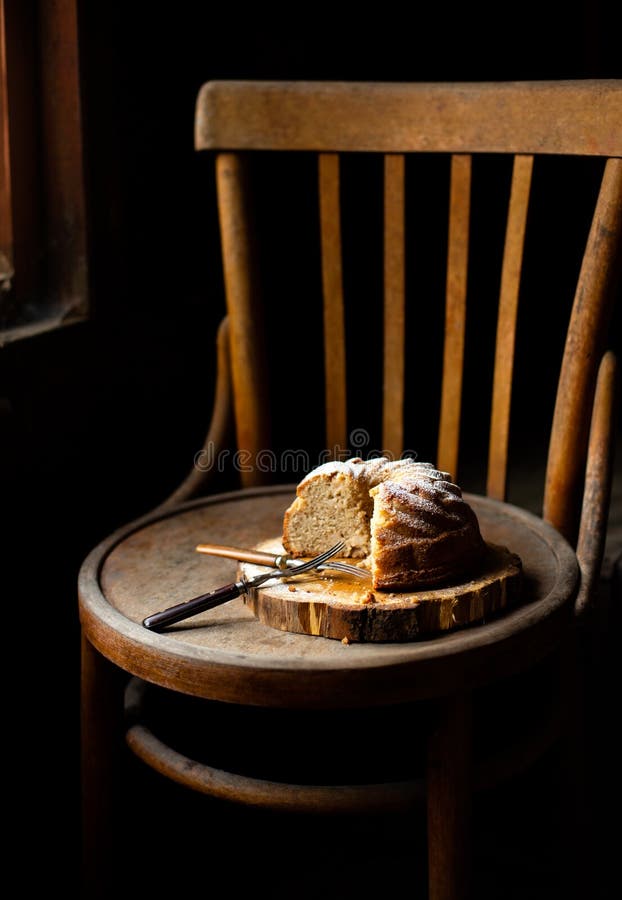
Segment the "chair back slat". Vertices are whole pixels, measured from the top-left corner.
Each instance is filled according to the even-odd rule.
[[[524,244],[533,166],[533,155],[514,157],[513,170],[501,276],[493,383],[493,392],[488,463],[487,494],[495,499],[506,500],[508,444],[513,371],[518,303]]]
[[[244,455],[240,476],[245,487],[263,483],[270,478],[264,467],[255,465],[256,454],[270,445],[269,407],[267,401],[265,356],[255,252],[252,240],[253,229],[249,225],[248,195],[246,185],[245,161],[241,155],[233,153],[220,153],[216,160],[216,179],[225,290],[229,320],[231,373],[234,390],[234,406],[237,446]]]
[[[347,448],[346,366],[341,234],[340,191],[340,173],[339,156],[335,154],[319,154],[319,185],[323,304],[326,418],[326,443],[329,451]]]
[[[471,181],[471,155],[462,155],[453,155],[451,161],[449,226],[447,263],[445,325],[441,402],[437,462],[440,469],[450,473],[457,479],[465,333]]]
[[[345,154],[383,154],[384,171],[384,319],[382,369],[382,432],[378,442],[388,454],[400,455],[406,438],[406,281],[407,253],[405,173],[411,154],[450,156],[449,223],[446,256],[445,319],[438,444],[434,462],[457,479],[463,397],[468,277],[483,289],[473,301],[479,311],[488,303],[487,270],[479,268],[488,222],[474,218],[479,241],[470,239],[472,156],[513,155],[513,168],[498,298],[486,492],[492,497],[505,500],[517,335],[517,320],[529,204],[536,209],[550,190],[573,189],[553,171],[558,156],[574,157],[573,170],[578,172],[577,222],[542,240],[543,219],[532,216],[536,241],[530,246],[525,285],[536,289],[525,309],[526,320],[553,287],[552,308],[563,301],[567,287],[563,272],[533,282],[535,257],[540,251],[557,266],[556,256],[583,214],[581,194],[599,163],[585,157],[602,157],[605,169],[576,289],[559,380],[549,446],[543,516],[574,542],[586,454],[589,419],[599,354],[603,348],[622,231],[622,131],[617,127],[622,109],[622,81],[600,81],[478,84],[388,84],[213,82],[203,87],[197,104],[196,147],[217,150],[217,183],[225,285],[230,329],[231,370],[238,449],[252,454],[269,445],[264,363],[260,335],[262,321],[253,251],[253,225],[248,214],[244,171],[250,151],[295,151],[317,154],[318,163],[327,448],[341,453],[348,448],[344,277],[342,213],[348,237],[352,220],[349,191],[344,191],[344,210],[340,198]],[[434,293],[439,266],[437,229],[430,229],[430,270],[417,258],[415,268]],[[531,191],[535,157],[540,172],[550,167],[552,178]],[[241,474],[244,485],[264,480],[259,468],[251,466]],[[370,277],[363,302],[374,302],[374,279]],[[531,414],[518,397],[517,417]],[[432,201],[435,174],[422,201]],[[371,255],[361,271],[376,273]],[[468,275],[470,241],[473,245],[473,272]],[[412,160],[413,173],[428,163]],[[469,364],[467,379],[481,375]],[[433,343],[436,311],[430,310]],[[348,266],[362,261],[346,253]],[[480,198],[479,167],[474,197]],[[495,252],[485,255],[485,265],[496,259]],[[547,398],[538,396],[537,416]],[[437,359],[435,346],[425,350]],[[364,321],[356,334],[369,328]]]
[[[404,431],[403,426],[405,369],[404,358],[405,336],[405,287],[404,198],[405,164],[404,155],[386,155],[384,161],[384,355],[382,440],[385,453],[398,458],[404,450]]]
[[[579,277],[567,334],[554,412],[546,473],[543,517],[573,543],[576,537],[581,490],[584,474],[591,408],[603,338],[611,312],[615,271],[614,260],[618,259],[622,237],[622,158],[610,158],[606,164]]]

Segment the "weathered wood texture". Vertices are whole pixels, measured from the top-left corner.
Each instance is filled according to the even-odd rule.
[[[341,240],[340,174],[339,157],[335,154],[322,154],[319,158],[319,189],[323,295],[326,428],[326,445],[330,452],[344,451],[347,445],[346,374],[345,335]]]
[[[38,305],[37,320],[15,326],[9,317],[2,339],[7,341],[83,318],[88,310],[87,244],[78,29],[77,0],[53,0],[40,4],[3,2],[0,17],[2,81],[0,100],[0,249],[14,268],[13,291],[16,309]]]
[[[472,783],[472,720],[471,697],[467,694],[459,694],[448,698],[442,706],[438,727],[429,744],[428,753],[427,788],[429,900],[464,900],[470,895],[469,886],[470,851],[470,808]]]
[[[113,892],[113,883],[120,875],[119,867],[112,861],[116,858],[115,837],[120,816],[119,803],[120,755],[123,745],[124,724],[123,719],[123,688],[128,676],[120,669],[114,666],[94,649],[86,637],[82,637],[81,681],[81,754],[83,862],[83,876],[84,896],[104,899]]]
[[[229,324],[231,372],[234,390],[235,422],[238,448],[245,456],[240,478],[246,487],[264,482],[268,474],[255,464],[256,454],[270,445],[269,409],[266,396],[264,347],[262,340],[262,320],[254,245],[244,159],[234,154],[220,154],[216,161],[216,173],[224,274]]]
[[[514,162],[501,279],[493,383],[493,393],[490,434],[487,488],[487,494],[499,500],[506,500],[507,464],[514,355],[520,281],[533,163],[533,156],[516,156]]]
[[[404,150],[452,150],[449,236],[447,262],[446,323],[437,464],[458,478],[469,245],[471,153],[494,149],[480,144],[476,134],[503,132],[507,143],[495,149],[515,154],[501,283],[489,453],[488,493],[499,499],[505,496],[515,338],[520,275],[534,153],[604,153],[620,101],[622,82],[614,81],[519,84],[417,85],[272,84],[215,82],[204,88],[198,103],[198,114],[228,110],[222,129],[248,130],[248,147],[263,148],[260,125],[282,149],[297,148],[301,132],[288,126],[302,118],[307,135],[322,134],[322,140],[304,146],[319,150],[319,190],[324,316],[326,444],[333,451],[347,447],[346,360],[340,209],[340,149],[355,149],[338,142],[344,128],[358,149],[366,149],[365,137],[381,107],[383,126],[388,122],[385,104],[395,102],[409,122],[394,120],[401,142],[385,158],[385,274],[383,446],[395,456],[403,450],[405,245],[404,240]],[[577,522],[576,498],[582,479],[595,366],[592,346],[604,318],[618,244],[616,214],[620,160],[608,160],[600,200],[580,279],[560,385],[549,458],[544,516],[574,541]],[[237,173],[233,192],[220,189],[224,257],[231,322],[232,364],[239,446],[252,454],[265,444],[267,406],[261,402],[258,329],[261,319],[255,298],[251,247],[252,223],[248,221],[242,176]],[[436,128],[461,139],[440,147],[430,137]],[[260,481],[265,475],[254,467],[242,477],[246,484]],[[423,146],[411,146],[408,135],[424,128]],[[242,160],[228,152],[220,159],[240,169]],[[536,146],[523,143],[524,132],[540,135]],[[470,116],[477,125],[477,133],[461,128]],[[565,130],[560,127],[571,116],[572,124]]]
[[[39,145],[45,149],[42,154],[45,198],[46,270],[47,289],[54,301],[61,303],[64,310],[74,315],[84,315],[87,310],[87,269],[86,212],[83,154],[80,64],[78,50],[78,12],[76,0],[54,0],[39,5],[39,38],[41,57],[41,77],[39,95],[42,102],[42,132]]]
[[[573,543],[577,534],[578,514],[583,480],[594,385],[612,306],[614,282],[619,272],[622,241],[622,159],[609,159],[607,163],[580,273],[567,335],[555,407],[547,466],[543,516]]]
[[[197,149],[237,149],[406,152],[469,152],[554,153],[622,155],[622,81],[621,80],[442,84],[410,83],[272,82],[217,81],[206,84],[199,94],[196,111],[195,142]]]
[[[195,456],[192,468],[184,480],[164,502],[162,506],[171,506],[194,497],[212,481],[219,472],[218,461],[218,454],[227,447],[229,434],[232,430],[233,404],[230,368],[230,341],[228,316],[221,321],[217,334],[216,345],[216,377],[215,392],[209,428],[202,447]]]
[[[387,155],[384,161],[384,368],[383,391],[383,445],[385,453],[398,459],[404,450],[403,430],[404,403],[405,347],[405,164],[403,155]]]
[[[465,333],[471,185],[471,156],[452,156],[451,167],[449,225],[446,290],[445,333],[441,403],[437,464],[441,470],[449,472],[456,480],[458,465]]]
[[[591,422],[580,528],[577,544],[577,555],[581,572],[581,584],[575,606],[577,614],[581,615],[587,610],[599,577],[603,554],[608,515],[613,465],[615,430],[613,426],[617,411],[616,400],[617,390],[617,368],[614,354],[609,352],[604,355],[599,368],[594,407]]]
[[[199,542],[253,546],[280,533],[283,514],[292,499],[292,488],[248,490],[158,511],[119,531],[91,553],[80,572],[80,616],[87,642],[122,669],[161,687],[208,699],[269,707],[337,709],[427,700],[440,701],[439,729],[429,744],[427,776],[430,896],[436,900],[462,897],[467,891],[472,689],[518,673],[564,644],[580,579],[577,558],[565,537],[575,537],[574,501],[581,491],[593,392],[622,226],[622,160],[609,158],[579,280],[561,374],[548,463],[544,521],[493,499],[470,497],[486,542],[506,546],[522,559],[524,577],[521,603],[488,621],[426,640],[392,643],[345,643],[264,627],[239,598],[157,635],[139,624],[147,614],[233,580],[236,562],[200,556],[194,549]],[[327,446],[346,447],[346,368],[340,210],[339,153],[376,151],[385,157],[385,335],[383,444],[391,452],[402,450],[404,291],[406,256],[404,237],[404,154],[441,152],[452,155],[446,305],[446,325],[438,464],[457,475],[465,326],[472,153],[515,154],[500,296],[488,490],[496,497],[504,497],[516,311],[533,154],[622,156],[622,81],[484,84],[387,84],[214,82],[203,87],[197,102],[196,147],[224,151],[217,157],[217,183],[230,335],[231,372],[238,446],[252,455],[269,444],[260,337],[261,321],[244,171],[246,150],[305,150],[319,153],[319,195],[326,354]],[[606,500],[608,420],[612,402],[613,365],[607,357],[601,371],[592,429],[579,551],[583,580],[578,609],[587,603],[602,549],[602,524]],[[130,729],[129,743],[137,754],[168,777],[216,796],[285,809],[290,807],[282,785],[253,781],[194,764],[163,745],[139,724]],[[363,791],[338,794],[300,791],[300,809],[341,809],[366,802]],[[529,759],[550,744],[560,719],[553,714],[524,756]],[[97,695],[88,669],[85,676],[85,717],[96,714]],[[498,776],[511,772],[524,747],[518,742],[507,759],[492,766]],[[242,478],[248,484],[263,476],[254,468]]]
[[[324,572],[321,578],[312,573],[252,590],[246,598],[246,603],[262,623],[281,630],[356,642],[406,641],[484,621],[520,601],[521,567],[519,558],[503,547],[491,546],[485,559],[468,580],[442,588],[389,594],[371,589],[371,584],[338,572]],[[274,553],[283,553],[280,538],[258,544],[258,549]],[[259,573],[263,570],[243,562],[240,569],[247,578]]]
[[[143,724],[135,724],[127,731],[126,739],[130,749],[150,767],[183,786],[220,799],[255,807],[288,812],[329,814],[391,813],[407,811],[424,798],[424,786],[422,780],[372,784],[320,785],[290,784],[249,777],[215,768],[189,759],[166,745]]]
[[[173,513],[155,512],[141,522],[126,527],[91,553],[80,574],[81,617],[87,637],[102,653],[133,674],[172,689],[208,698],[271,706],[328,707],[371,705],[441,695],[515,671],[549,651],[559,638],[569,617],[578,573],[574,552],[554,530],[530,514],[485,498],[466,496],[477,514],[485,541],[509,547],[522,559],[525,584],[521,605],[495,620],[425,641],[393,644],[350,644],[283,632],[262,625],[239,599],[179,624],[163,635],[149,632],[139,624],[147,614],[233,580],[237,567],[235,561],[198,555],[194,548],[206,538],[218,544],[252,546],[280,532],[284,511],[293,498],[292,488],[253,489],[194,501]]]
[[[13,278],[12,287],[18,301],[20,296],[34,297],[39,286],[42,231],[41,211],[39,204],[42,187],[42,179],[37,157],[37,132],[39,125],[35,100],[37,93],[38,52],[35,44],[36,12],[32,4],[3,2],[1,11],[3,72],[2,85],[2,148],[0,230],[0,249],[7,258],[10,272],[19,272],[19,279]],[[8,298],[5,296],[2,304],[6,308]]]
[[[4,280],[9,280],[13,262],[13,234],[11,184],[11,158],[9,136],[7,66],[6,29],[4,3],[0,3],[0,252],[4,255],[2,275]]]
[[[145,682],[138,682],[139,687],[126,693],[130,700],[125,709],[132,723],[126,735],[127,746],[145,763],[163,775],[192,790],[229,801],[280,811],[293,811],[305,813],[337,814],[408,812],[427,798],[425,778],[415,771],[409,781],[371,782],[353,784],[323,785],[275,782],[217,768],[207,762],[191,758],[170,748],[144,721],[142,694],[150,689]],[[513,733],[502,747],[488,746],[486,754],[478,754],[473,761],[473,790],[489,790],[513,776],[526,770],[558,741],[566,721],[563,715],[556,711],[552,717],[543,722],[520,715],[515,715]]]

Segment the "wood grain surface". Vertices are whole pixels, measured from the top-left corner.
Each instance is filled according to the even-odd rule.
[[[506,500],[510,414],[519,293],[525,236],[533,166],[533,155],[515,157],[514,161],[503,258],[497,325],[489,449],[487,495],[499,500]]]
[[[543,517],[574,543],[578,529],[580,499],[582,494],[594,389],[602,353],[605,349],[606,333],[612,314],[616,280],[619,276],[620,248],[622,241],[622,159],[609,159],[606,164],[576,289],[559,380],[547,463]]]
[[[229,358],[223,362],[230,365],[233,393],[237,447],[244,455],[245,463],[239,472],[242,485],[249,486],[264,483],[269,479],[264,467],[255,464],[256,455],[270,444],[269,406],[267,402],[266,368],[261,295],[259,284],[259,272],[247,185],[248,180],[247,161],[239,155],[224,152],[216,158],[216,179],[224,280],[228,314]]]
[[[619,124],[622,114],[622,80],[585,80],[511,82],[409,83],[279,82],[211,81],[203,86],[196,101],[195,146],[199,149],[239,149],[395,152],[453,152],[565,153],[622,156],[622,134]]]
[[[318,168],[323,296],[325,389],[326,415],[326,446],[330,450],[347,447],[346,359],[345,338],[345,320],[343,286],[340,196],[340,163],[338,154],[323,154],[319,157]]]
[[[384,164],[384,361],[383,384],[383,421],[382,430],[384,453],[398,459],[404,450],[405,340],[406,307],[405,296],[406,250],[405,245],[405,160],[403,154],[385,155]]]
[[[240,599],[179,624],[164,634],[153,634],[139,624],[146,615],[232,580],[238,566],[231,560],[212,558],[196,553],[194,547],[202,541],[252,546],[280,531],[284,511],[293,498],[293,487],[279,486],[218,495],[185,504],[173,511],[158,511],[120,530],[92,552],[82,567],[79,580],[80,613],[85,635],[100,652],[129,672],[160,685],[201,697],[272,706],[327,707],[370,705],[436,696],[470,685],[481,684],[531,664],[556,645],[571,614],[578,573],[575,554],[563,538],[539,519],[514,507],[485,498],[465,495],[477,513],[485,541],[511,547],[523,561],[524,589],[522,605],[492,622],[427,640],[392,644],[350,644],[280,631],[262,625]]]
[[[449,226],[447,260],[445,320],[442,387],[437,462],[440,469],[451,473],[454,479],[458,479],[458,466],[466,321],[467,281],[470,221],[472,160],[470,155],[454,155],[451,161]]]
[[[390,593],[371,590],[371,583],[340,572],[309,573],[268,584],[250,591],[246,598],[246,604],[262,623],[277,629],[347,641],[366,642],[408,641],[482,621],[518,602],[520,598],[521,566],[519,558],[504,547],[489,545],[486,557],[471,578],[443,587],[426,590]],[[284,552],[279,538],[260,543],[257,549],[277,554]],[[244,563],[239,568],[248,579],[266,570],[255,565]]]

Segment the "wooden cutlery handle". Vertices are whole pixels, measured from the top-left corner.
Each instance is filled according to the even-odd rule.
[[[195,548],[198,552],[210,555],[230,558],[236,560],[264,566],[266,565],[274,567],[276,565],[275,561],[278,557],[276,555],[264,552],[214,544],[202,543]]]

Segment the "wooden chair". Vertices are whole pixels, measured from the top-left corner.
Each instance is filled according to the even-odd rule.
[[[313,811],[402,810],[427,797],[429,893],[434,900],[464,897],[467,881],[470,791],[521,769],[553,743],[567,724],[564,704],[554,705],[544,725],[482,759],[471,755],[473,698],[481,689],[533,669],[540,661],[563,656],[576,622],[589,610],[602,556],[611,474],[611,425],[616,361],[606,347],[622,221],[622,81],[455,84],[279,83],[224,81],[205,84],[197,100],[196,149],[214,153],[227,314],[218,333],[216,397],[204,455],[174,495],[154,512],[116,532],[86,558],[79,579],[83,648],[83,756],[85,853],[95,880],[108,829],[115,754],[125,731],[127,743],[140,758],[164,776],[205,794],[271,809]],[[250,218],[249,181],[265,163],[276,183],[293,152],[294,162],[319,172],[318,223],[321,276],[301,275],[292,288],[302,299],[323,294],[326,448],[348,448],[344,292],[347,274],[342,252],[342,175],[350,158],[384,160],[382,446],[398,456],[403,450],[408,369],[405,274],[416,245],[404,241],[408,166],[440,156],[449,173],[446,299],[437,465],[456,474],[461,428],[472,171],[499,158],[511,172],[496,328],[486,496],[469,495],[486,538],[508,546],[522,557],[526,577],[524,604],[491,621],[437,638],[404,644],[342,644],[337,641],[282,632],[261,625],[240,600],[206,613],[164,634],[149,633],[140,624],[146,614],[231,580],[236,564],[225,560],[207,561],[193,551],[201,540],[247,546],[280,532],[283,512],[292,497],[292,485],[264,485],[275,477],[260,455],[270,444],[270,414],[278,426],[288,411],[276,391],[320,332],[282,329],[289,360],[270,388],[268,361],[275,363],[258,294],[258,245],[274,263],[279,249]],[[149,684],[192,697],[269,709],[323,710],[390,707],[396,704],[430,703],[435,710],[428,736],[426,781],[340,785],[294,785],[232,773],[189,758],[143,723],[137,697]],[[557,386],[541,518],[505,502],[513,383],[518,304],[532,176],[565,159],[591,158],[603,171],[583,256],[566,251],[578,276]],[[226,446],[233,417],[236,447],[245,452],[238,491],[191,499],[207,486],[218,489],[218,466],[200,463]],[[128,674],[135,677],[131,723],[123,722],[123,694]],[[283,235],[290,225],[272,217]]]

